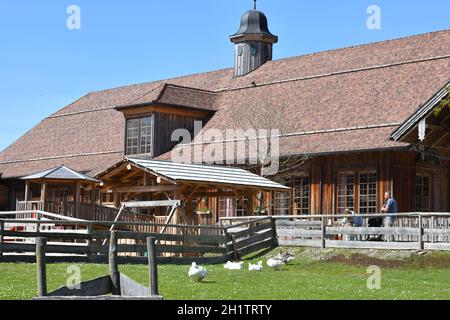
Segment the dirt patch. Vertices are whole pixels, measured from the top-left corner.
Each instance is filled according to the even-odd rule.
[[[368,266],[375,265],[384,268],[397,268],[406,266],[406,261],[398,260],[386,260],[373,257],[368,257],[370,256],[360,254],[356,254],[349,256],[339,254],[326,261],[331,262],[335,262],[353,266]]]
[[[337,250],[329,248],[330,249],[325,249],[323,250],[315,248],[304,248],[300,249],[299,249],[292,251],[293,249],[287,251],[293,253],[296,257],[307,260],[308,261],[326,261],[340,254]]]
[[[346,249],[328,248],[323,250],[319,248],[281,247],[273,252],[273,256],[280,251],[287,252],[295,255],[297,261],[302,261],[307,263],[326,262],[328,261],[341,263],[346,265],[367,267],[371,265],[375,265],[386,268],[398,268],[423,269],[429,267],[439,269],[450,269],[450,252],[439,251],[401,250],[356,249]]]
[[[433,256],[435,255],[412,256],[404,260],[400,260],[382,259],[369,256],[357,253],[350,256],[340,254],[333,257],[326,261],[332,262],[336,262],[341,263],[348,265],[355,266],[365,266],[375,265],[384,268],[404,268],[421,269],[429,267],[440,269],[445,269],[450,268],[450,256]]]
[[[433,256],[427,255],[425,256],[421,256],[413,257],[411,263],[412,261],[413,266],[417,268],[421,268],[432,267],[442,269],[446,269],[450,268],[450,257],[448,256]]]

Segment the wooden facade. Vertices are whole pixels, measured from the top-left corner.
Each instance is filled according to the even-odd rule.
[[[368,152],[341,154],[311,158],[307,163],[304,168],[295,170],[288,177],[278,178],[274,176],[274,180],[282,182],[294,189],[287,197],[289,204],[284,213],[300,215],[295,199],[296,188],[295,179],[299,177],[307,177],[310,182],[309,197],[309,214],[342,214],[345,207],[363,213],[380,213],[384,200],[384,193],[390,191],[398,203],[399,212],[445,212],[449,210],[448,205],[449,161],[423,157],[419,153],[408,151],[379,151],[377,152]],[[353,206],[341,206],[338,201],[345,196],[353,198]],[[368,198],[376,198],[375,205],[367,205]],[[368,190],[367,184],[374,185],[373,190]],[[420,181],[421,177],[426,177],[425,184]],[[350,189],[343,186],[344,183],[350,185]],[[371,183],[365,180],[372,179]]]
[[[168,196],[186,202],[185,207],[188,213],[184,222],[196,224],[217,224],[221,218],[251,215],[282,215],[343,214],[347,208],[365,214],[380,213],[384,200],[384,193],[388,191],[397,199],[399,212],[449,212],[449,160],[401,147],[397,149],[343,153],[309,157],[303,165],[277,176],[269,178],[292,189],[288,193],[282,190],[264,191],[248,188],[238,189],[234,186],[199,185],[194,183],[177,186],[172,185],[130,164],[125,164],[110,169],[97,177],[105,182],[96,191],[92,185],[84,189],[75,181],[71,183],[52,181],[47,184],[42,181],[30,181],[24,184],[18,179],[15,184],[3,185],[0,190],[3,195],[0,204],[6,207],[4,193],[14,193],[15,201],[42,202],[49,208],[50,203],[88,203],[94,208],[119,208],[122,202],[166,200]],[[193,137],[194,133],[194,121],[207,121],[212,113],[185,108],[150,105],[133,107],[122,110],[126,120],[152,116],[153,120],[152,125],[152,155],[163,154],[170,151],[177,142],[171,140],[172,132],[176,129],[186,129]],[[167,211],[163,207],[151,210],[142,210],[135,212],[137,217],[149,216],[151,221],[164,222]],[[22,209],[38,209],[21,205]],[[447,137],[448,133],[441,130],[442,136]],[[111,211],[107,216],[112,217],[116,211]],[[150,154],[137,154],[148,158]],[[83,214],[83,218],[89,218],[89,214]]]
[[[145,201],[156,200],[167,200],[167,196],[184,201],[189,222],[196,224],[217,224],[221,218],[237,216],[266,215],[329,215],[345,213],[346,208],[365,214],[379,214],[384,201],[384,192],[390,192],[398,202],[399,212],[448,212],[449,161],[424,158],[416,152],[401,150],[382,151],[340,154],[310,158],[302,167],[280,177],[271,177],[276,181],[290,187],[290,191],[277,190],[261,192],[255,189],[237,189],[233,187],[196,184],[188,184],[178,187],[158,183],[156,178],[136,167],[123,165],[100,177],[105,181],[102,192],[111,194],[110,199],[115,199],[115,206],[119,207],[121,202],[137,200]],[[147,211],[142,213],[156,216],[166,216],[165,209],[157,211]]]

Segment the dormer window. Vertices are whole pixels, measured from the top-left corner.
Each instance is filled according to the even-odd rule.
[[[130,155],[145,154],[151,157],[153,156],[153,140],[154,116],[152,115],[150,116],[135,118],[127,119],[126,128],[126,155]]]

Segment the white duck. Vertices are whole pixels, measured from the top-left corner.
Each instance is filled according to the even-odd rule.
[[[249,265],[249,271],[262,271],[263,269],[263,262],[261,261],[260,260],[257,264],[253,265],[250,262]]]
[[[243,270],[244,268],[244,263],[242,262],[232,262],[228,261],[224,266],[225,269],[232,270]]]
[[[271,268],[275,269],[279,269],[283,264],[284,266],[284,262],[280,260],[272,258],[271,258],[267,261],[267,265]]]
[[[204,278],[205,279],[208,274],[208,271],[204,268],[200,266],[198,266],[194,261],[188,273],[188,275],[190,279],[196,282],[202,282]]]

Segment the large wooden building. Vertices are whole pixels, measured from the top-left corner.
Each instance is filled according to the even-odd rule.
[[[203,131],[210,129],[224,130],[239,127],[235,116],[259,106],[271,109],[277,115],[282,133],[280,141],[280,157],[304,158],[302,164],[269,178],[291,187],[290,191],[276,190],[270,192],[266,214],[340,214],[347,208],[363,213],[380,212],[384,191],[391,191],[397,200],[400,212],[449,211],[450,121],[449,111],[439,109],[448,98],[450,74],[450,30],[441,31],[404,38],[272,61],[273,46],[279,39],[269,31],[266,15],[253,9],[243,16],[239,31],[230,37],[235,46],[235,64],[234,68],[89,93],[45,119],[0,154],[0,209],[15,209],[18,201],[41,199],[41,189],[31,187],[25,200],[25,183],[21,178],[38,172],[65,165],[85,175],[105,181],[101,187],[81,189],[80,197],[89,197],[99,204],[119,206],[121,201],[150,198],[145,188],[142,192],[118,192],[121,184],[143,186],[145,177],[134,171],[116,176],[107,174],[128,157],[170,161],[170,151],[177,147],[170,137],[175,129],[183,128],[196,135],[195,121],[203,121]],[[204,213],[217,217],[233,214],[254,214],[254,207],[247,211],[222,190],[218,201],[196,200]],[[65,186],[60,186],[50,200],[59,202],[73,192]]]

